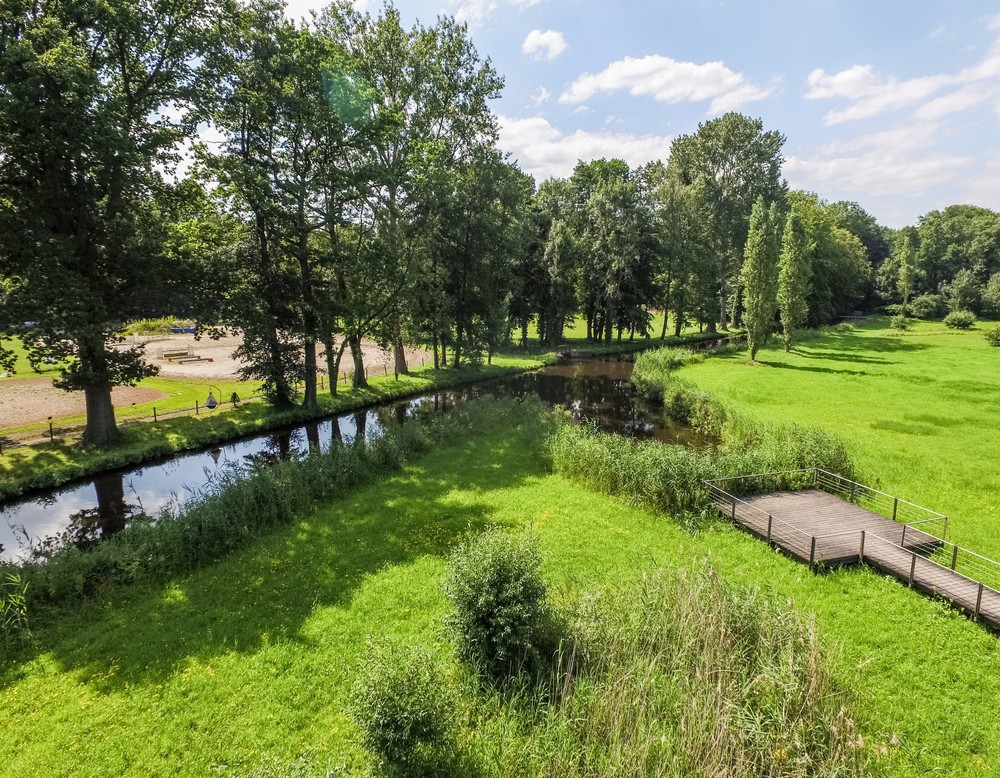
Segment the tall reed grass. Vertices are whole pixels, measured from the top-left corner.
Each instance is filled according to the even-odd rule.
[[[855,701],[833,687],[823,664],[814,627],[786,608],[765,599],[755,590],[743,591],[726,586],[709,567],[701,567],[674,577],[659,571],[643,576],[641,583],[595,596],[584,603],[573,617],[574,640],[544,687],[523,690],[516,698],[487,698],[475,715],[484,731],[469,742],[479,751],[479,763],[504,765],[486,773],[507,776],[652,776],[752,778],[758,777],[859,776],[865,773],[866,753],[852,713]]]

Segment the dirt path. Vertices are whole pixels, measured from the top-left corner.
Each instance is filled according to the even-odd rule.
[[[67,392],[53,387],[51,377],[0,379],[0,430],[46,420],[50,416],[57,419],[85,414],[84,392]],[[112,402],[116,408],[139,404],[167,397],[166,393],[157,390],[141,387],[115,387],[112,392]]]

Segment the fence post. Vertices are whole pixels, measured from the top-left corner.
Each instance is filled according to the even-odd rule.
[[[864,564],[864,550],[866,535],[866,530],[861,530],[861,536],[859,554],[859,564]]]
[[[978,620],[980,614],[981,604],[982,597],[984,588],[984,584],[980,582],[979,586],[977,599],[975,609],[974,616],[974,620]]]
[[[815,559],[816,543],[816,538],[814,535],[811,540],[811,546],[809,564],[811,568],[814,566]]]
[[[957,545],[954,545],[953,553],[953,557],[952,561],[951,568],[955,572],[957,564],[957,559],[959,548]]]
[[[157,422],[157,415],[155,406],[154,405],[152,409],[153,411],[153,417],[154,423]]]
[[[197,416],[199,412],[199,402],[196,398],[195,403],[195,410]]]
[[[912,588],[914,576],[916,560],[917,556],[915,552],[911,552],[912,556],[911,560],[911,564],[908,582],[908,586]]]
[[[767,537],[767,541],[770,545],[772,533],[772,521],[773,517],[769,513],[768,518]]]
[[[48,416],[48,423],[50,439],[50,443],[54,443],[54,436],[52,416]]]
[[[897,520],[898,500],[899,502],[898,497],[894,497],[893,517],[892,515],[892,517],[895,522]]]

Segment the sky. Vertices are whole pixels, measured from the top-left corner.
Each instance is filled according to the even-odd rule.
[[[635,166],[655,159],[668,160],[672,138],[696,132],[699,124],[733,110],[762,120],[766,130],[777,130],[785,136],[783,173],[791,187],[814,191],[827,201],[854,200],[890,228],[914,224],[924,213],[962,202],[1000,210],[1000,2],[925,0],[685,0],[606,3],[589,0],[397,0],[405,23],[432,25],[440,14],[466,22],[477,49],[505,79],[504,94],[491,105],[500,122],[500,147],[537,181],[570,175],[577,160],[618,157]],[[297,20],[322,4],[316,0],[289,0],[288,14]],[[355,0],[360,8],[376,14],[380,6],[371,0]]]

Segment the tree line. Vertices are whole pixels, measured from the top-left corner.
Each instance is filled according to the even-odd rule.
[[[781,322],[789,346],[796,327],[821,325],[857,308],[939,295],[943,305],[989,306],[997,272],[996,214],[962,205],[924,218],[918,228],[890,232],[855,203],[828,203],[813,193],[789,190],[781,175],[783,136],[755,119],[731,112],[675,139],[662,161],[633,168],[619,158],[579,162],[570,177],[537,183],[498,148],[498,124],[489,102],[500,96],[504,79],[474,48],[466,27],[447,17],[407,27],[391,4],[371,15],[338,0],[306,22],[289,21],[280,0],[62,0],[8,0],[0,11],[0,331],[22,339],[32,361],[59,365],[58,386],[86,392],[86,442],[105,445],[118,436],[109,391],[155,373],[139,349],[124,347],[120,333],[126,320],[172,313],[196,318],[209,336],[230,328],[243,334],[244,378],[259,380],[273,405],[316,407],[320,371],[336,374],[347,359],[357,387],[366,383],[361,342],[371,339],[394,352],[396,373],[407,373],[406,345],[429,347],[436,368],[484,361],[513,340],[526,345],[533,325],[543,343],[558,345],[568,324],[581,315],[592,340],[667,334],[651,332],[655,312],[668,312],[676,333],[691,323],[713,330],[739,324],[749,329],[753,354]],[[0,361],[13,358],[0,339]]]

